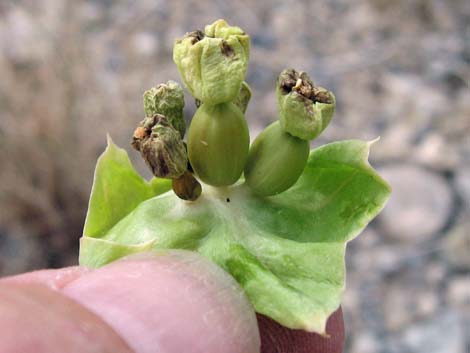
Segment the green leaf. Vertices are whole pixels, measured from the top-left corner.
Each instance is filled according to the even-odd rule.
[[[371,142],[352,140],[329,144],[312,151],[305,170],[296,184],[289,190],[276,196],[263,198],[253,195],[243,183],[230,188],[215,188],[205,185],[201,197],[195,202],[186,202],[169,193],[146,200],[109,229],[99,235],[100,243],[89,241],[85,236],[81,243],[81,263],[90,266],[99,266],[136,251],[137,247],[157,249],[162,248],[183,248],[197,251],[218,264],[232,275],[241,285],[257,311],[270,317],[287,327],[312,331],[324,334],[327,318],[339,307],[345,281],[345,265],[344,260],[346,243],[360,233],[368,223],[380,212],[389,196],[390,188],[371,167],[367,160]]]
[[[109,241],[102,239],[85,236],[80,239],[80,247],[79,262],[87,264],[90,267],[96,268],[125,256],[132,254],[151,250],[156,242],[152,241],[136,245],[125,245]]]
[[[108,230],[140,204],[143,201],[167,191],[171,188],[171,184],[169,180],[153,178],[149,184],[142,178],[133,167],[125,150],[120,148],[115,145],[108,135],[108,144],[106,149],[98,159],[95,170],[94,181],[89,202],[88,211],[84,227],[84,235],[91,237],[99,237],[106,233]]]

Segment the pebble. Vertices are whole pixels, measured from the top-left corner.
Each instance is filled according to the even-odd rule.
[[[454,312],[444,312],[427,321],[421,322],[404,329],[397,338],[403,343],[406,352],[413,353],[465,353],[465,336],[462,319],[458,313]]]
[[[388,203],[379,218],[385,232],[393,239],[410,243],[415,243],[431,239],[447,223],[453,203],[451,191],[444,178],[437,174],[414,165],[407,165],[397,164],[387,166],[379,169],[380,174],[388,181],[392,188],[392,194]]]
[[[460,310],[468,315],[470,320],[470,277],[467,275],[460,275],[452,280],[449,284],[446,293],[446,298],[448,303],[456,309]]]
[[[470,212],[470,167],[463,167],[457,171],[455,178],[455,183],[457,191],[463,202],[465,208],[467,212]]]
[[[381,346],[378,340],[374,335],[370,333],[365,332],[360,334],[353,338],[350,353],[375,353],[379,351]]]
[[[449,233],[445,235],[444,242],[444,253],[446,258],[448,262],[454,269],[470,271],[470,218],[468,220],[454,227]]]
[[[415,148],[413,152],[413,160],[425,166],[442,170],[454,170],[459,164],[460,160],[459,155],[455,149],[455,146],[448,144],[444,137],[440,134],[435,132],[433,133],[429,133]]]

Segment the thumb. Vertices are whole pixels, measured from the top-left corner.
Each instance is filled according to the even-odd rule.
[[[178,353],[182,352],[207,353],[258,353],[260,345],[259,333],[255,313],[243,292],[234,279],[217,266],[194,252],[173,250],[162,252],[158,255],[142,254],[116,262],[94,271],[89,272],[70,282],[62,289],[63,293],[75,300],[99,316],[119,334],[133,350],[140,353],[153,352]]]

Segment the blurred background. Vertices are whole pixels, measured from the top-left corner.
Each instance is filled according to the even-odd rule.
[[[382,136],[371,152],[371,162],[393,186],[394,193],[384,212],[349,247],[347,259],[348,277],[343,306],[347,332],[347,353],[437,352],[462,353],[470,351],[470,152],[470,2],[463,0],[270,1],[264,0],[214,1],[104,0],[14,0],[0,0],[0,276],[46,267],[56,267],[75,264],[96,159],[105,147],[107,131],[117,144],[128,149],[133,128],[143,117],[142,92],[152,86],[169,79],[180,80],[172,60],[173,40],[220,17],[240,26],[252,36],[252,51],[247,80],[255,92],[247,116],[253,136],[276,117],[275,78],[283,68],[291,66],[309,72],[316,83],[335,92],[338,102],[337,113],[331,125],[313,145],[349,138],[371,139]],[[142,174],[148,173],[135,152],[129,152]],[[195,106],[189,99],[185,108],[188,118],[194,113]]]

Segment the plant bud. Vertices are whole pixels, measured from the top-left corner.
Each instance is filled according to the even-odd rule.
[[[172,179],[176,179],[183,175],[187,168],[188,161],[186,149],[181,138],[180,134],[168,121],[163,115],[156,114],[152,117],[148,117],[142,121],[134,133],[132,145],[136,150],[140,151],[141,155],[152,172],[156,177]]]
[[[282,192],[293,186],[302,173],[306,165],[309,154],[309,142],[286,133],[281,127],[279,121],[275,121],[259,134],[251,146],[244,174],[246,182],[253,192],[261,196],[271,196]]]
[[[173,52],[173,59],[177,66],[180,74],[185,85],[194,98],[211,105],[233,101],[238,95],[247,70],[249,55],[249,37],[241,28],[229,26],[224,20],[217,20],[213,24],[206,26],[205,33],[199,30],[187,33],[183,38],[175,41]]]
[[[332,92],[320,87],[315,87],[312,80],[303,72],[300,73],[293,69],[285,69],[279,76],[276,89],[279,114],[281,126],[284,130],[292,135],[305,140],[311,140],[317,137],[329,124],[333,116],[335,109],[335,98]]]
[[[157,114],[165,116],[168,121],[180,134],[182,139],[184,136],[186,128],[183,114],[184,102],[184,94],[180,85],[177,82],[169,80],[166,84],[160,84],[146,91],[143,96],[145,116],[152,117]]]
[[[244,116],[240,109],[232,103],[225,103],[217,105],[208,105],[204,102],[196,112],[191,123],[188,134],[188,155],[192,168],[200,179],[207,184],[215,186],[224,186],[234,184],[239,178],[245,165],[248,153],[249,143],[249,134],[247,124]]]

